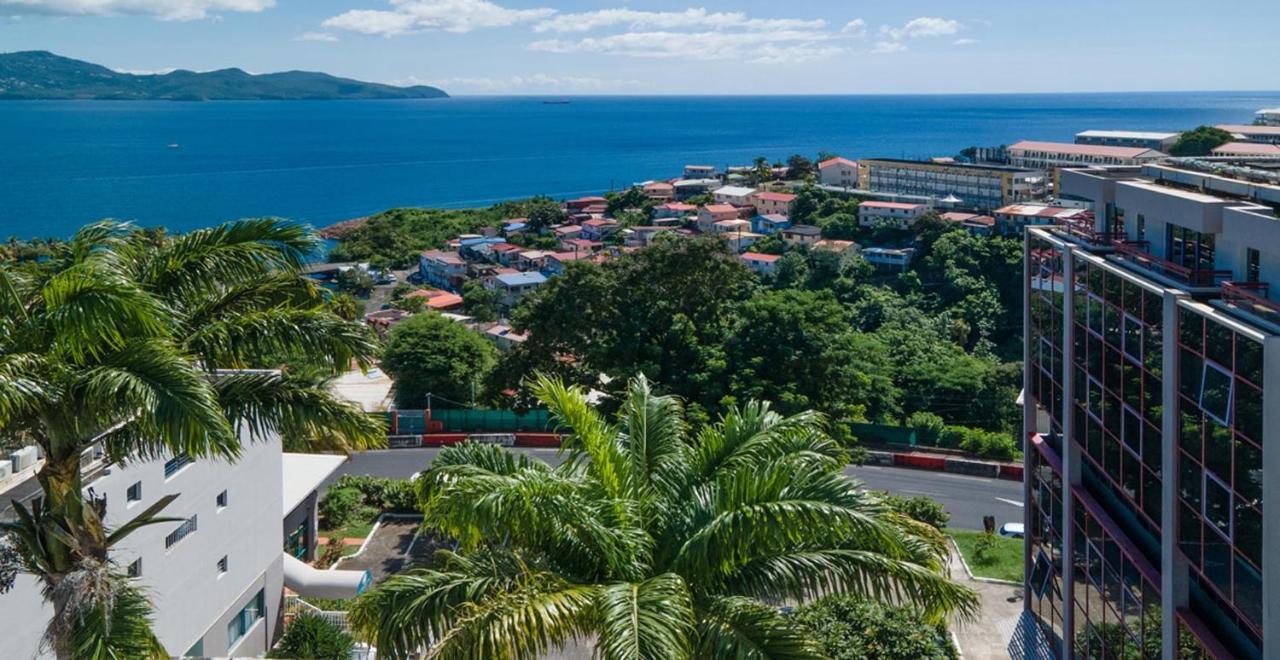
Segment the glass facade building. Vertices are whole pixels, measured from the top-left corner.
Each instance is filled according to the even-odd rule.
[[[1273,469],[1275,487],[1263,479],[1267,461],[1280,461],[1280,395],[1266,396],[1280,388],[1280,300],[1269,297],[1267,275],[1280,279],[1280,186],[1228,178],[1186,162],[1173,161],[1139,168],[1089,168],[1062,172],[1062,195],[1091,204],[1098,222],[1091,232],[1076,226],[1029,228],[1026,235],[1025,314],[1026,546],[1026,610],[1038,634],[1063,658],[1280,658],[1280,581],[1280,522],[1264,505],[1266,490],[1280,487],[1280,462]]]

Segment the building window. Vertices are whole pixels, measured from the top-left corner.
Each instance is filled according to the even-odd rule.
[[[139,481],[129,486],[126,492],[126,496],[127,502],[136,502],[142,500],[142,483]]]
[[[220,578],[223,575],[228,572],[228,557],[224,555],[218,560],[217,565],[217,571]]]
[[[1252,283],[1256,283],[1260,281],[1260,253],[1257,249],[1248,248],[1246,251],[1246,281]]]
[[[1210,361],[1205,359],[1203,368],[1199,402],[1199,406],[1210,417],[1225,427],[1229,427],[1231,423],[1231,414],[1234,389],[1234,380],[1229,372]]]
[[[228,624],[228,649],[232,648],[244,637],[257,621],[261,620],[265,614],[265,606],[264,591],[260,590],[255,596]]]
[[[142,574],[142,558],[137,558],[128,565],[126,573],[128,578],[139,578]]]
[[[164,465],[164,475],[166,479],[171,477],[183,468],[194,461],[189,455],[182,453],[168,460]]]
[[[1146,228],[1145,222],[1145,218],[1143,214],[1137,214],[1136,227],[1136,236],[1139,241],[1145,240],[1146,236],[1145,232]]]
[[[1143,326],[1141,320],[1125,312],[1123,316],[1123,333],[1122,337],[1124,353],[1137,364],[1141,365],[1143,361],[1142,340],[1143,334]]]
[[[220,509],[227,507],[229,499],[228,496],[228,491],[224,490],[216,496],[216,506]]]
[[[1204,520],[1229,542],[1232,540],[1234,511],[1233,511],[1231,490],[1211,472],[1207,470],[1204,472],[1203,509]],[[1205,538],[1205,544],[1209,543],[1211,539]]]
[[[194,515],[186,520],[176,529],[167,536],[165,541],[166,549],[170,548],[197,530],[198,524],[196,515]]]

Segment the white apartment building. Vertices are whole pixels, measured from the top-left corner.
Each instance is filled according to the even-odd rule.
[[[752,196],[757,192],[754,188],[735,186],[724,186],[713,191],[713,198],[716,204],[728,204],[741,207],[752,206]]]
[[[354,596],[368,584],[367,571],[318,571],[285,553],[286,542],[292,544],[291,551],[305,559],[315,548],[315,490],[346,457],[283,454],[278,437],[251,442],[245,437],[241,458],[235,463],[178,456],[107,467],[85,482],[86,496],[106,499],[105,524],[119,527],[166,495],[179,495],[160,515],[183,519],[180,523],[155,524],[135,531],[116,547],[111,555],[121,569],[142,585],[154,606],[154,631],[170,655],[192,657],[257,656],[266,652],[280,632],[284,586],[304,594]],[[39,646],[52,609],[43,599],[37,579],[21,574],[13,590],[0,596],[0,614],[5,638],[0,644],[0,657],[18,659],[52,656]]]
[[[921,216],[930,210],[929,206],[922,204],[895,202],[868,201],[860,203],[858,207],[859,224],[864,227],[871,227],[881,222],[888,221],[894,223],[899,229],[907,229]]]
[[[1134,166],[1168,157],[1165,153],[1152,149],[1140,147],[1124,147],[1032,141],[1022,141],[1008,147],[1007,151],[1010,164],[1014,166],[1044,170],[1069,166],[1091,165],[1114,166]]]
[[[1275,144],[1280,144],[1280,125],[1246,125],[1224,124],[1216,127],[1232,134],[1236,139],[1242,141]]]
[[[863,159],[860,164],[861,186],[864,190],[891,195],[903,200],[924,201],[940,206],[987,211],[1010,203],[1041,199],[1046,195],[1047,183],[1046,173],[1038,169],[986,164],[912,161],[900,159]]]
[[[858,163],[841,157],[834,157],[819,163],[817,167],[820,184],[845,188],[855,188],[859,186],[860,173],[860,167]]]
[[[1134,131],[1114,130],[1088,130],[1076,134],[1075,139],[1076,144],[1087,145],[1143,148],[1166,152],[1176,143],[1181,133],[1173,132]]]
[[[1255,114],[1256,122],[1263,125],[1280,127],[1280,108],[1270,108],[1258,110]]]

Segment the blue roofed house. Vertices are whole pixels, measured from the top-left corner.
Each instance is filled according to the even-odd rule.
[[[541,272],[521,272],[495,275],[486,281],[486,286],[498,294],[500,306],[509,311],[517,305],[524,295],[545,283],[547,279]]]
[[[767,214],[763,215],[756,215],[751,221],[752,227],[752,231],[760,234],[769,235],[781,230],[791,227],[791,222],[788,216],[777,214]]]

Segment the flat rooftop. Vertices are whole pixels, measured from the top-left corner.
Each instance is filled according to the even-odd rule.
[[[1175,132],[1127,131],[1126,130],[1087,130],[1076,134],[1077,138],[1127,139],[1156,140],[1165,140],[1175,138],[1181,133]]]
[[[867,158],[862,160],[863,163],[888,163],[918,166],[928,166],[938,168],[957,168],[1001,172],[1035,173],[1040,171],[1031,168],[1003,165],[951,162],[940,163],[936,162],[894,158]]]

